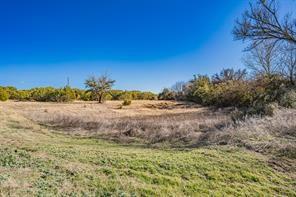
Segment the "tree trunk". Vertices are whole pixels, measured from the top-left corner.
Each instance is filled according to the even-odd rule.
[[[99,99],[98,100],[100,104],[103,102],[103,94],[99,94]]]
[[[291,85],[295,85],[294,73],[294,69],[293,68],[290,70],[289,77]]]

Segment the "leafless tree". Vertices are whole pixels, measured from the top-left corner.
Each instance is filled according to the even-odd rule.
[[[171,87],[171,90],[177,93],[183,92],[184,88],[184,86],[187,84],[185,82],[181,81],[177,82]]]
[[[250,69],[254,71],[254,74],[259,75],[272,76],[270,75],[276,74],[280,72],[279,50],[278,46],[273,43],[265,42],[264,42],[250,50],[247,55],[243,58],[243,60],[246,66]]]
[[[223,69],[218,75],[218,73],[214,75],[213,74],[212,81],[215,84],[226,82],[229,81],[239,81],[245,79],[247,75],[247,71],[244,69],[242,70],[240,69],[236,71],[233,69]]]
[[[283,74],[287,77],[292,85],[296,85],[296,48],[295,48],[290,45],[286,45],[281,48],[281,55],[282,55],[280,60]]]
[[[171,88],[172,92],[174,93],[176,101],[177,100],[183,100],[185,95],[184,89],[185,90],[186,83],[182,81],[178,81],[180,82],[176,82]]]
[[[291,13],[280,17],[278,1],[276,0],[257,0],[256,3],[250,3],[250,7],[249,10],[245,11],[241,18],[237,20],[233,32],[235,39],[244,41],[246,40],[251,41],[251,45],[249,49],[253,48],[261,44],[262,42],[267,41],[275,43],[284,42],[290,43],[296,47],[296,20]],[[280,2],[286,2],[285,0]]]

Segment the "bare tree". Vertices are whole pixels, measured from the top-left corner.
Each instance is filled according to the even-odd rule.
[[[274,74],[280,73],[279,48],[278,50],[278,48],[274,43],[264,42],[250,50],[247,55],[243,58],[243,60],[245,64],[249,69],[253,70],[256,75],[261,75],[270,76]]]
[[[186,83],[182,81],[178,81],[180,82],[176,82],[171,88],[171,90],[175,96],[175,99],[178,100],[183,100],[185,95],[184,91],[185,89]]]
[[[242,70],[240,69],[236,71],[233,69],[223,69],[218,75],[218,73],[214,75],[213,74],[212,81],[215,84],[226,82],[229,81],[238,81],[243,80],[245,79],[247,75],[247,71],[244,69]]]
[[[183,92],[184,88],[184,87],[186,83],[182,81],[178,81],[180,82],[176,82],[171,88],[171,90],[177,93]]]
[[[250,7],[243,15],[241,19],[237,20],[233,32],[235,39],[242,40],[248,40],[252,42],[250,48],[256,47],[263,42],[267,40],[267,41],[275,43],[282,42],[287,42],[291,44],[296,45],[296,18],[292,18],[292,14],[287,14],[281,18],[279,14],[278,3],[276,0],[257,0],[257,3],[250,3]]]
[[[287,77],[292,85],[296,85],[296,49],[290,45],[285,45],[284,47],[283,45],[281,52],[282,56],[280,60],[283,74]]]
[[[104,75],[102,75],[99,77],[92,76],[88,78],[85,82],[86,88],[88,88],[88,90],[87,91],[92,93],[96,100],[100,102],[98,103],[102,103],[105,95],[111,90],[113,85],[114,85],[115,81],[115,80],[110,79],[106,74]]]

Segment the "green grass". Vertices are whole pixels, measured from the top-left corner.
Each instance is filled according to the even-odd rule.
[[[242,196],[272,196],[276,195],[295,196],[295,181],[286,174],[276,171],[267,165],[264,157],[242,149],[227,147],[215,147],[186,150],[156,149],[145,148],[139,145],[122,145],[94,139],[82,139],[53,133],[11,112],[0,112],[0,138],[1,142],[0,149],[0,195],[37,196],[159,196],[181,196],[185,195],[192,196],[221,196],[225,195]]]

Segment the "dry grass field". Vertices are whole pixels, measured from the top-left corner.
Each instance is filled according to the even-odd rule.
[[[129,106],[121,106],[121,101],[109,101],[102,105],[95,102],[78,102],[66,104],[53,103],[7,102],[5,105],[28,118],[43,125],[50,126],[69,134],[76,135],[96,136],[111,139],[122,142],[133,142],[139,140],[149,144],[155,144],[167,142],[173,145],[192,143],[203,132],[223,127],[232,121],[227,110],[220,111],[207,109],[191,103],[187,103],[167,101],[135,101]]]
[[[196,147],[212,145],[230,145],[244,147],[253,151],[275,155],[283,155],[296,159],[296,110],[288,109],[277,110],[273,117],[250,117],[243,121],[237,121],[234,123],[232,119],[233,109],[212,109],[186,102],[164,101],[134,101],[130,106],[122,106],[120,101],[108,101],[102,105],[95,102],[53,103],[23,102],[8,102],[1,104],[6,108],[10,109],[23,116],[39,124],[55,130],[55,132],[77,136],[98,138],[110,140],[120,143],[135,143],[147,145],[151,147]]]
[[[216,195],[221,196],[225,195],[242,196],[247,195],[266,196],[295,196],[296,160],[296,110],[278,110],[273,117],[252,117],[240,122],[233,123],[231,116],[232,110],[228,109],[218,110],[206,108],[190,103],[163,101],[133,101],[130,106],[121,106],[121,102],[110,101],[103,104],[92,102],[56,103],[18,102],[0,102],[0,196],[29,196],[33,195],[46,196],[191,196],[201,195],[206,196]]]

